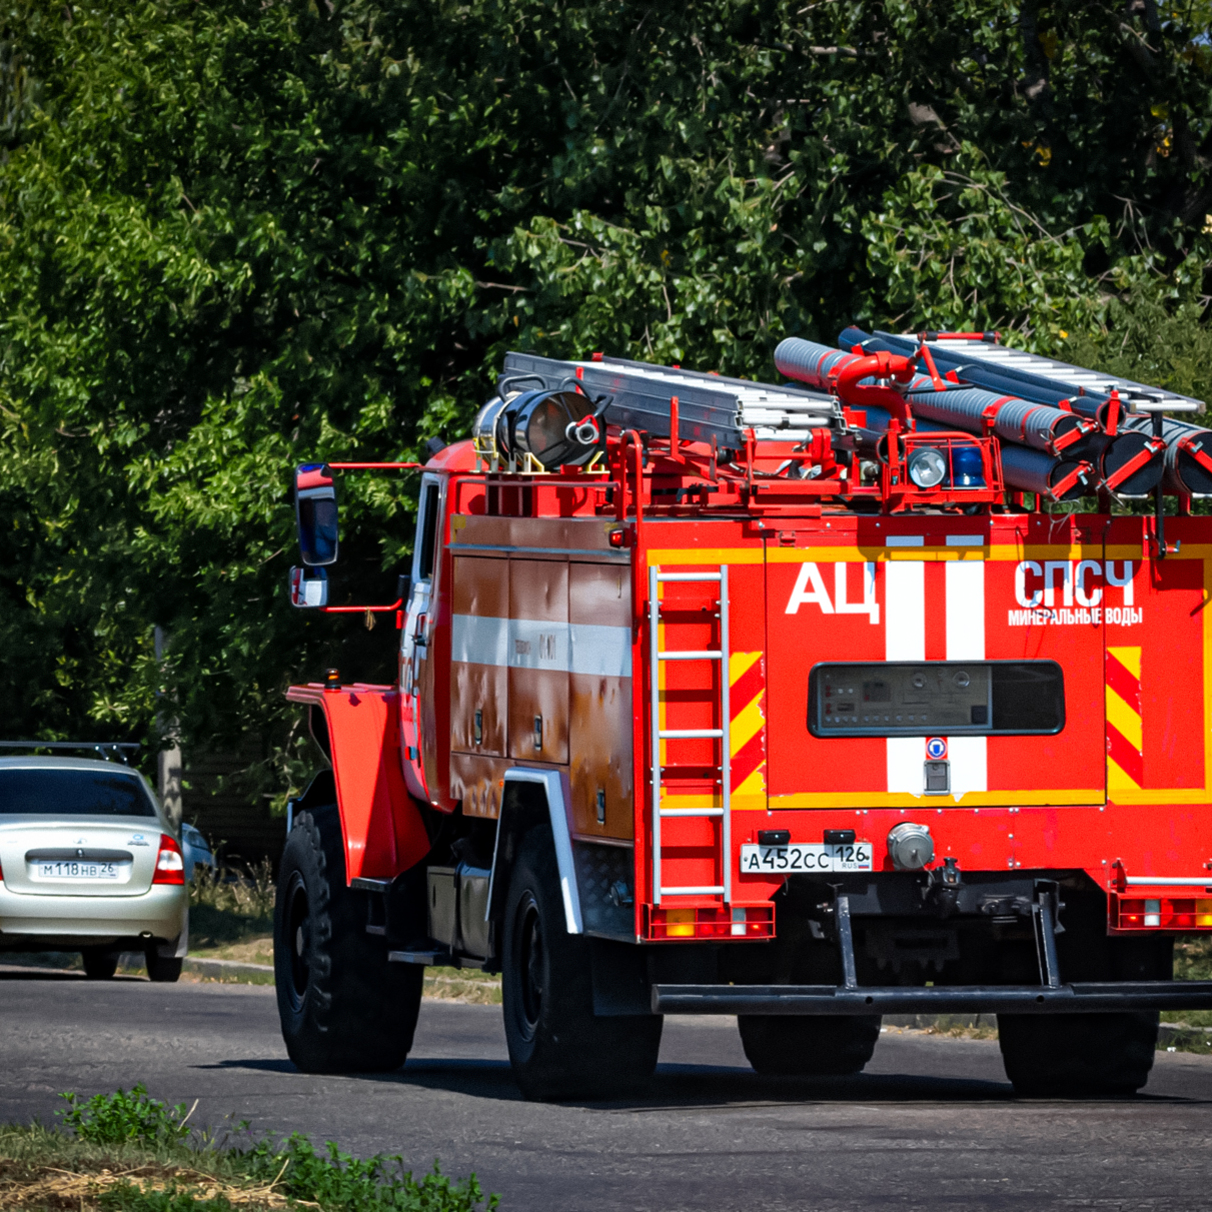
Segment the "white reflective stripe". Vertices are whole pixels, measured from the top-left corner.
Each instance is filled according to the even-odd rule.
[[[885,659],[889,661],[909,661],[924,660],[925,634],[925,564],[917,560],[888,562],[884,564],[885,580],[884,614],[885,618]],[[920,736],[907,737],[887,737],[886,742],[887,792],[922,795],[924,790],[924,741]],[[914,536],[890,536],[889,543],[894,539]]]
[[[452,661],[501,666],[507,665],[508,639],[508,620],[492,617],[454,615],[452,622]]]
[[[946,616],[946,659],[956,661],[976,661],[985,659],[985,563],[981,561],[956,561],[945,564]],[[969,736],[947,737],[951,794],[955,799],[966,793],[987,790],[987,737]]]
[[[951,778],[951,795],[957,798],[968,792],[983,792],[987,790],[987,737],[966,735],[947,738]]]
[[[885,563],[885,659],[889,661],[924,661],[925,606],[924,563],[917,560],[897,561]]]
[[[535,620],[516,620],[455,614],[452,621],[452,660],[504,667],[527,668],[594,676],[631,677],[631,628],[589,624],[569,624]]]
[[[918,796],[924,794],[924,738],[920,736],[896,736],[886,738],[886,755],[887,789],[889,793],[907,793]]]
[[[945,564],[946,618],[946,656],[947,660],[976,661],[985,659],[985,565],[983,561],[950,561]]]
[[[571,673],[593,676],[631,678],[631,631],[629,627],[583,624],[574,624],[570,626],[571,638]]]
[[[568,671],[570,652],[568,625],[563,623],[518,619],[509,619],[508,623],[509,635],[507,662],[510,667],[554,671]]]

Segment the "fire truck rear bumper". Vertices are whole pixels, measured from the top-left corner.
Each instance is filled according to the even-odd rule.
[[[655,984],[652,988],[652,1012],[658,1014],[851,1015],[957,1013],[1072,1013],[1212,1009],[1212,981],[1157,982],[1076,983],[1051,987],[1032,986],[868,987]]]

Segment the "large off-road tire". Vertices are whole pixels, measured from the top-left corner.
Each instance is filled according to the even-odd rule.
[[[1155,1011],[1105,1014],[998,1015],[999,1039],[1005,1070],[1017,1094],[1038,1097],[1090,1097],[1133,1094],[1146,1084],[1153,1064],[1158,1035],[1159,1016]]]
[[[742,1044],[747,1058],[756,1072],[765,1076],[813,1076],[854,1074],[860,1072],[870,1060],[879,1037],[881,1020],[879,1016],[781,1016],[739,1015],[738,1023]]]
[[[343,841],[335,805],[302,812],[296,817],[281,860],[274,925],[275,983],[282,1030],[289,1057],[300,1070],[312,1073],[393,1071],[403,1064],[412,1045],[420,1003],[424,970],[420,966],[388,963],[386,940],[366,933],[367,908],[364,895],[352,892],[346,886]]]
[[[112,979],[116,972],[119,959],[119,952],[99,947],[90,947],[82,950],[82,956],[84,971],[88,980],[105,980]]]
[[[145,962],[147,974],[150,981],[158,983],[174,983],[179,980],[183,966],[183,958],[177,957],[164,957],[150,951],[145,954]]]
[[[1130,1095],[1145,1085],[1154,1062],[1159,1018],[1156,1012],[1137,1011],[1111,1014],[999,1015],[999,1039],[1005,1070],[1017,1093],[1026,1096],[1098,1097]],[[1173,975],[1173,945],[1170,936],[1109,937],[1106,928],[1106,894],[1065,889],[1061,919],[1066,929],[1056,937],[1061,980],[1078,982],[1171,980]]]
[[[596,1016],[593,1011],[592,971],[588,939],[568,933],[551,837],[545,830],[535,829],[524,839],[512,871],[505,909],[503,948],[503,1008],[507,1043],[513,1071],[525,1097],[534,1100],[607,1098],[639,1088],[651,1077],[657,1061],[663,1020],[660,1016]]]

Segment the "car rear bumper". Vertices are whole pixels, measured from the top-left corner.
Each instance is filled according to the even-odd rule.
[[[185,885],[159,885],[138,896],[68,896],[19,894],[0,886],[0,950],[23,950],[59,947],[71,949],[73,945],[96,945],[133,939],[161,942],[174,942],[187,930],[188,890]]]

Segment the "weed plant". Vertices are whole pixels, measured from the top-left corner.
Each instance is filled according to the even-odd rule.
[[[135,1142],[154,1146],[184,1140],[191,1133],[187,1123],[189,1115],[183,1103],[171,1108],[161,1101],[151,1098],[143,1084],[136,1084],[129,1093],[120,1089],[112,1095],[97,1095],[83,1103],[75,1092],[61,1095],[68,1103],[68,1110],[57,1113],[66,1127],[73,1131],[79,1139],[100,1144],[117,1144]]]
[[[244,868],[199,866],[195,869],[190,891],[191,907],[207,907],[255,920],[272,918],[275,899],[275,882],[271,863],[267,859]]]
[[[352,1157],[330,1142],[320,1149],[300,1133],[283,1140],[266,1138],[246,1147],[228,1147],[232,1136],[191,1129],[185,1104],[171,1106],[150,1097],[140,1084],[132,1089],[82,1100],[77,1094],[64,1094],[68,1109],[59,1113],[60,1132],[39,1125],[0,1127],[0,1208],[41,1209],[78,1209],[82,1212],[222,1212],[309,1207],[331,1212],[491,1212],[499,1205],[496,1195],[484,1195],[475,1177],[454,1181],[437,1168],[417,1179],[398,1156]],[[246,1134],[248,1123],[240,1123],[234,1132]]]
[[[243,869],[228,867],[196,867],[190,887],[191,942],[194,947],[228,945],[271,933],[275,895],[275,883],[271,864],[266,860]]]

